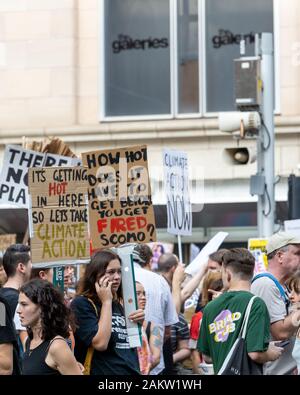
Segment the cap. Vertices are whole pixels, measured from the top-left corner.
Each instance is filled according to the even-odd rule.
[[[295,236],[291,234],[284,232],[280,232],[273,234],[268,240],[267,247],[266,245],[267,253],[268,255],[276,250],[288,245],[293,244],[300,244],[300,236]]]

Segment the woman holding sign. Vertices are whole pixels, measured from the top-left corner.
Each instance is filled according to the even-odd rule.
[[[26,327],[29,335],[26,341],[25,352],[23,360],[23,374],[28,375],[82,375],[81,370],[66,340],[69,336],[69,312],[63,301],[63,296],[52,284],[47,281],[39,279],[34,279],[21,286],[17,311],[20,317],[21,324]]]
[[[140,374],[137,350],[129,347],[124,311],[122,303],[121,284],[121,261],[118,255],[109,250],[102,250],[94,254],[90,262],[87,266],[83,277],[80,281],[78,289],[78,295],[70,305],[75,314],[77,327],[75,334],[75,354],[78,360],[83,363],[86,369],[86,374],[99,375],[129,375]],[[143,322],[144,318],[144,311],[140,309],[130,314],[128,318],[135,322]]]

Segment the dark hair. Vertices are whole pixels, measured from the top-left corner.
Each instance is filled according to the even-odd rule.
[[[158,271],[164,273],[165,273],[169,272],[172,268],[177,266],[178,265],[178,261],[177,256],[171,253],[165,253],[160,256],[157,263],[158,265]]]
[[[121,265],[121,260],[119,256],[110,250],[101,250],[103,251],[98,251],[93,254],[91,261],[86,267],[83,277],[80,279],[77,292],[78,295],[83,295],[91,299],[95,302],[99,302],[98,296],[96,292],[95,285],[96,281],[105,274],[107,267],[112,260],[117,259]],[[118,299],[122,297],[121,285],[117,292]]]
[[[20,293],[24,293],[32,302],[40,307],[41,311],[42,339],[46,340],[50,340],[59,335],[65,338],[69,337],[70,314],[69,309],[65,306],[62,293],[49,282],[45,280],[37,279],[32,279],[20,288]],[[32,330],[27,327],[29,337],[32,338]]]
[[[232,270],[235,275],[239,276],[241,280],[249,281],[253,276],[254,269],[255,265],[255,258],[247,249],[243,248],[233,248],[224,253],[223,258],[223,266],[224,268],[228,267]]]
[[[52,269],[50,268],[32,268],[31,270],[31,274],[30,279],[39,278],[40,278],[39,275],[40,272],[43,271],[46,273],[47,273]]]
[[[15,275],[16,274],[16,270],[19,263],[24,263],[22,264],[27,265],[30,260],[30,247],[26,245],[22,244],[13,244],[7,248],[5,253],[3,257],[3,266],[7,275],[7,277],[11,277]]]
[[[224,254],[229,250],[225,249],[219,249],[218,251],[214,252],[209,255],[209,259],[216,262],[220,265],[222,265],[222,261]]]
[[[147,266],[150,262],[151,258],[153,257],[153,253],[150,247],[146,244],[136,244],[133,250],[133,258],[134,262],[138,263],[141,267],[143,267]]]

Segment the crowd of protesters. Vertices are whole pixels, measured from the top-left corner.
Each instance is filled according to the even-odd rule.
[[[185,265],[173,254],[162,251],[153,265],[153,252],[147,244],[135,244],[132,252],[134,264],[137,309],[126,317],[122,295],[122,260],[113,250],[95,251],[76,286],[76,295],[72,299],[52,284],[53,268],[32,268],[29,246],[21,244],[14,244],[7,248],[0,262],[0,375],[17,375],[141,375],[221,374],[226,371],[228,357],[241,332],[245,330],[246,356],[256,368],[256,374],[269,374],[283,375],[300,374],[300,239],[282,232],[269,237],[267,247],[268,267],[266,272],[254,276],[255,259],[249,251],[243,248],[223,249],[211,254],[207,262],[199,266],[199,271],[192,277],[185,275]],[[141,326],[141,346],[134,348],[130,346],[126,324],[126,318]],[[188,318],[184,307],[186,301],[198,289],[200,295],[192,316]],[[65,268],[64,277],[65,288],[69,285],[74,270],[71,266]],[[251,301],[251,309],[245,329],[243,324]]]

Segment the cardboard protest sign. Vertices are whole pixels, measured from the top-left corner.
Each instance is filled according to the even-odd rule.
[[[90,253],[89,237],[88,230],[87,201],[86,197],[87,189],[87,171],[82,167],[53,167],[51,168],[30,168],[28,173],[29,189],[31,205],[29,211],[29,222],[30,226],[31,246],[32,263],[37,267],[62,266],[78,263],[89,263]]]
[[[156,240],[156,234],[154,212],[152,204],[150,184],[147,163],[147,151],[146,146],[136,146],[128,148],[88,152],[82,154],[83,165],[87,167],[88,173],[89,222],[93,249],[107,248],[128,243],[145,243]]]
[[[0,177],[0,203],[6,204],[8,203],[20,208],[28,208],[28,168],[32,167],[53,166],[77,166],[81,162],[78,158],[64,157],[59,155],[39,152],[23,149],[21,146],[7,145],[5,150],[2,171]]]
[[[12,244],[15,244],[16,242],[16,234],[7,234],[3,235],[0,235],[0,251],[3,252]]]
[[[163,154],[164,174],[165,191],[167,200],[167,212],[168,222],[167,231],[172,234],[179,235],[192,235],[192,212],[189,191],[188,162],[186,153],[178,151],[168,150],[164,150]]]

